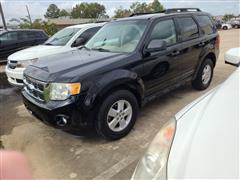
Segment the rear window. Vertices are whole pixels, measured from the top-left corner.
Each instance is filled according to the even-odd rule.
[[[199,16],[196,16],[196,18],[200,26],[203,33],[208,35],[213,33],[214,31],[214,26],[209,16],[203,15]]]
[[[198,37],[199,35],[198,27],[196,23],[193,19],[194,18],[188,17],[181,17],[179,18],[178,19],[178,23],[180,27],[181,31],[181,35],[182,41],[190,40]]]

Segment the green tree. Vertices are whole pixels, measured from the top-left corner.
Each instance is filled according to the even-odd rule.
[[[56,6],[58,5],[52,4],[50,4],[45,15],[44,14],[45,18],[58,18],[60,15],[60,9]]]
[[[223,21],[228,21],[233,18],[236,17],[232,14],[225,14],[223,18]]]
[[[71,13],[72,18],[98,18],[105,15],[106,13],[106,11],[105,6],[98,3],[82,3],[77,5],[73,8],[73,9]]]
[[[51,36],[51,35],[55,34],[58,30],[57,26],[54,24],[50,24],[47,22],[40,19],[33,20],[35,21],[31,24],[28,20],[24,18],[19,18],[21,19],[21,23],[19,24],[19,28],[24,29],[40,29],[44,30],[47,34]]]
[[[153,12],[159,12],[164,10],[164,8],[162,4],[157,0],[154,0],[153,3],[149,4],[150,11]]]
[[[60,17],[63,17],[70,16],[70,12],[69,14],[65,9],[62,9],[59,14]]]
[[[131,6],[130,7],[130,11],[133,13],[145,13],[150,12],[150,9],[148,5],[144,2],[145,3],[136,2],[134,4],[133,2]]]
[[[163,5],[158,1],[160,0],[153,0],[153,2],[148,4],[144,3],[146,2],[142,3],[138,2],[132,3],[129,9],[124,9],[121,7],[115,10],[115,14],[114,17],[117,18],[125,17],[131,15],[129,14],[144,13],[159,12],[164,10],[164,9]]]
[[[113,12],[115,13],[114,18],[118,18],[127,17],[131,15],[131,11],[128,9],[124,9],[121,5],[120,8],[117,9]]]

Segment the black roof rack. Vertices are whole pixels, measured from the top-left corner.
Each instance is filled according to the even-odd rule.
[[[142,15],[152,14],[163,13],[168,14],[172,13],[187,12],[200,12],[202,11],[198,8],[172,8],[170,9],[166,9],[162,11],[155,12],[145,13],[134,13],[130,15],[130,17]]]

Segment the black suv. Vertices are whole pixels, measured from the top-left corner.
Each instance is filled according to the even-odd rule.
[[[61,59],[51,56],[52,60],[46,59],[28,67],[24,73],[24,87],[22,91],[24,103],[27,109],[35,116],[46,123],[69,132],[95,132],[107,139],[118,139],[128,134],[134,125],[138,114],[139,108],[148,102],[190,81],[195,89],[199,90],[203,90],[207,88],[211,82],[219,50],[219,37],[215,26],[210,15],[197,9],[168,9],[161,13],[147,14],[136,14],[131,17],[116,20],[105,25],[83,46],[73,53],[69,54],[62,54]]]
[[[31,30],[27,29],[29,30],[16,30],[0,31],[0,63],[2,59],[3,60],[6,60],[8,56],[15,52],[28,47],[44,43],[48,38],[47,34],[42,30]]]

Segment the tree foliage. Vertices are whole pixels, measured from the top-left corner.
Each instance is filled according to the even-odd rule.
[[[113,12],[115,13],[114,17],[117,18],[126,17],[131,15],[131,10],[127,9],[124,9],[121,5],[120,8],[119,8]]]
[[[228,21],[235,17],[233,14],[225,14],[223,18],[223,21]]]
[[[71,14],[64,9],[62,9],[59,14],[60,18],[61,17],[71,16],[69,15]]]
[[[86,2],[79,4],[75,6],[72,10],[71,14],[72,18],[98,18],[105,15],[106,13],[106,11],[105,6],[98,3],[84,3]]]
[[[60,9],[56,6],[58,5],[52,4],[50,4],[45,15],[44,14],[45,18],[58,18],[60,15]]]
[[[153,0],[153,2],[148,4],[144,2],[143,3],[139,2],[136,2],[132,3],[129,9],[125,9],[121,7],[115,10],[115,14],[114,17],[117,18],[126,17],[130,15],[130,14],[137,13],[145,13],[156,12],[163,11],[164,9],[163,5],[158,1],[160,0]]]
[[[26,21],[26,19],[25,18],[21,18],[21,23],[19,25],[20,28],[23,29],[40,29],[44,30],[47,34],[51,36],[51,35],[55,34],[58,30],[57,26],[54,24],[50,24],[47,22],[40,19],[36,19],[32,24],[30,22]]]

